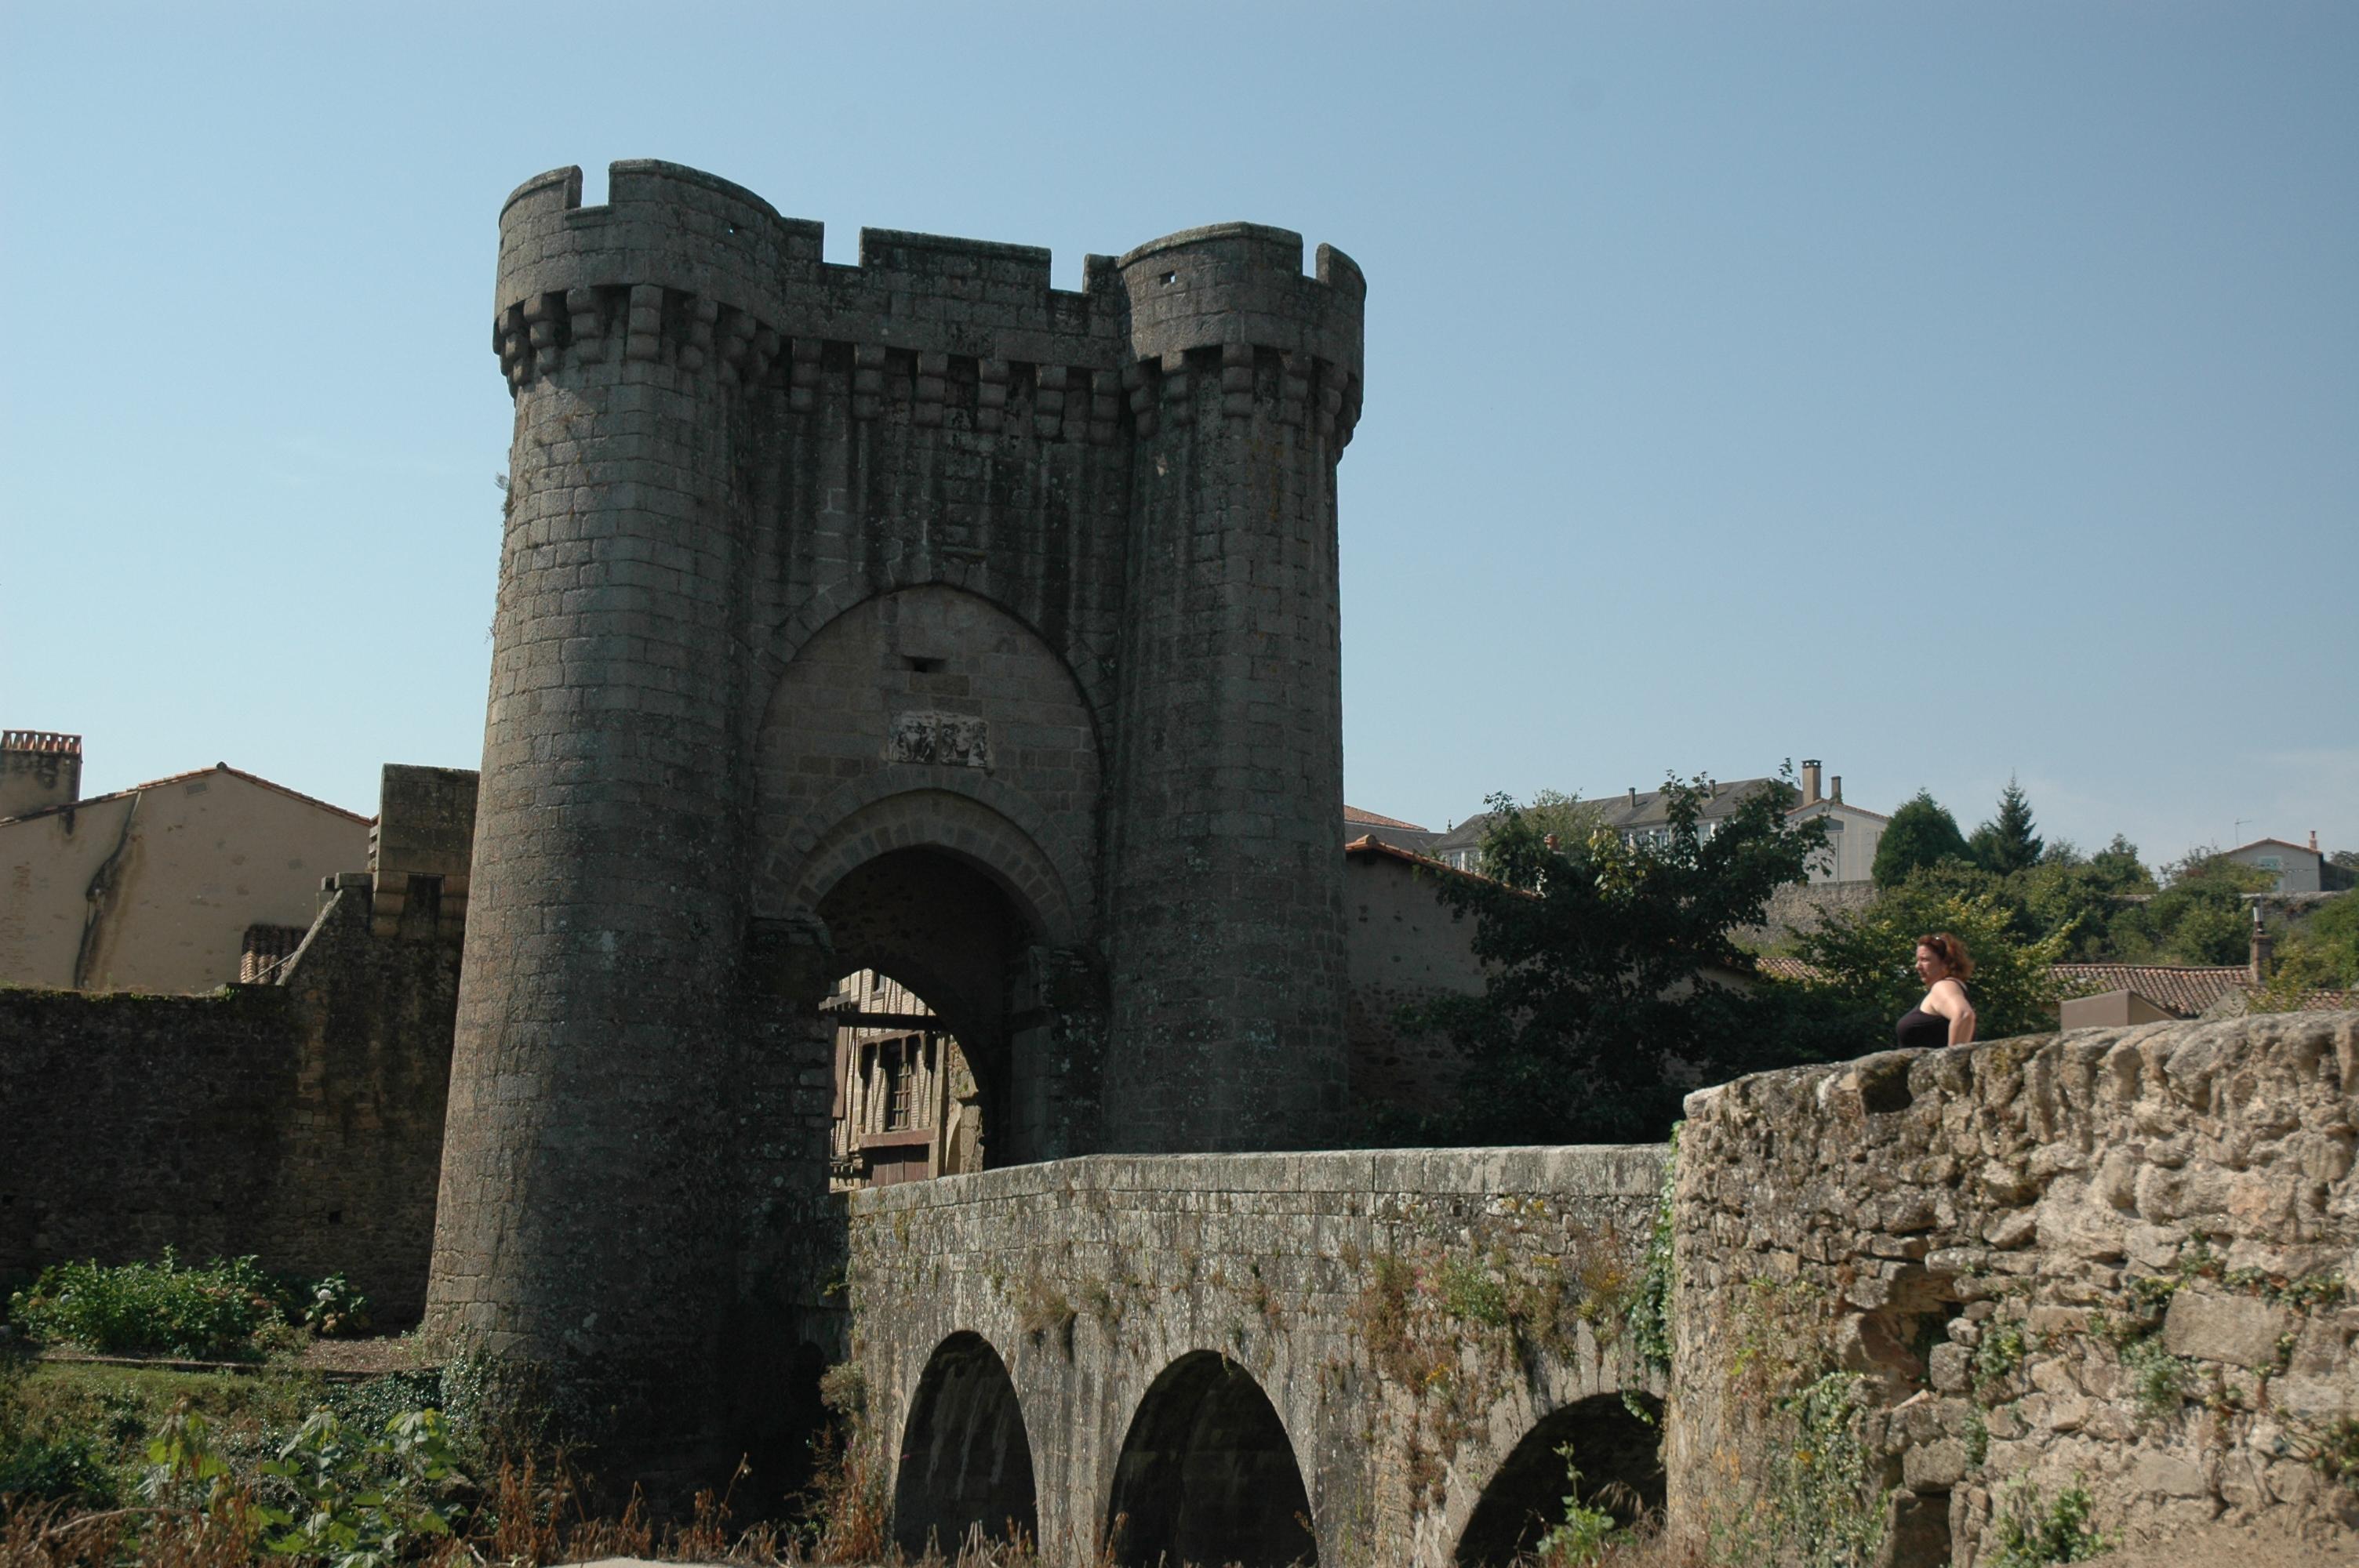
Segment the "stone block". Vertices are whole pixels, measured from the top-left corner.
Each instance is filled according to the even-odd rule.
[[[2225,1294],[2191,1287],[2174,1294],[2164,1321],[2164,1346],[2174,1355],[2252,1368],[2273,1367],[2278,1361],[2280,1339],[2293,1331],[2293,1315],[2286,1309],[2250,1296]]]

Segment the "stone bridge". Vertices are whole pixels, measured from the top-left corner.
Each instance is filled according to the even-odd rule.
[[[1446,1563],[1503,1561],[1563,1509],[1563,1442],[1575,1443],[1588,1486],[1652,1503],[1663,1497],[1653,1419],[1665,1383],[1625,1326],[1665,1175],[1665,1150],[1647,1146],[1077,1158],[857,1193],[850,1200],[853,1356],[864,1374],[868,1427],[891,1468],[895,1532],[910,1550],[1015,1524],[1037,1535],[1049,1563],[1156,1562]]]

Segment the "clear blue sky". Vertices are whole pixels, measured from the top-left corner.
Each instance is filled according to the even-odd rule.
[[[579,162],[597,200],[610,158],[656,156],[716,171],[827,227],[830,257],[851,261],[863,223],[1049,245],[1068,287],[1084,255],[1227,218],[1284,224],[1353,254],[1369,276],[1366,413],[1342,468],[1347,793],[1355,805],[1440,827],[1496,789],[1609,793],[1693,771],[1737,778],[1817,755],[1873,808],[1928,785],[1971,827],[2017,773],[2047,829],[2092,844],[2124,830],[2153,859],[2262,834],[2359,848],[2359,14],[2350,5],[1000,6],[16,5],[0,11],[0,723],[83,731],[92,791],[223,760],[365,812],[381,762],[477,762],[509,406],[488,342],[496,211],[507,190],[540,169]]]

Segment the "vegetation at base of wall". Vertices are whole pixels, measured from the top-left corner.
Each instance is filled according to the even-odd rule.
[[[1874,1401],[1864,1376],[1834,1368],[1829,1357],[1828,1295],[1809,1281],[1753,1278],[1735,1293],[1720,1342],[1726,1346],[1719,1372],[1732,1401],[1759,1417],[1758,1464],[1743,1477],[1743,1495],[1721,1500],[1705,1522],[1712,1560],[1736,1563],[1779,1562],[1809,1568],[1867,1568],[1883,1541],[1890,1490],[1863,1433],[1863,1419]]]
[[[2084,1561],[2111,1549],[2112,1543],[2092,1523],[2093,1498],[2077,1476],[2074,1484],[2046,1503],[2027,1477],[2020,1477],[2003,1493],[1996,1514],[1995,1552],[1985,1560],[1990,1568],[2038,1568]]]
[[[856,1423],[838,1428],[821,1445],[818,1480],[799,1518],[735,1526],[728,1491],[701,1493],[681,1517],[658,1523],[635,1492],[616,1513],[594,1502],[600,1491],[562,1451],[491,1448],[419,1400],[439,1380],[427,1371],[340,1387],[295,1371],[232,1374],[16,1360],[0,1374],[0,1562],[102,1568],[136,1562],[185,1568],[227,1568],[266,1558],[350,1568],[397,1563],[540,1564],[618,1555],[764,1563],[872,1563],[891,1558],[884,1458]],[[1032,1568],[1029,1543],[993,1542],[954,1559],[968,1568]],[[865,1402],[857,1377],[841,1372],[828,1383],[840,1406]]]
[[[290,1332],[299,1325],[322,1336],[360,1332],[368,1325],[367,1301],[339,1273],[304,1288],[266,1271],[253,1255],[185,1266],[168,1247],[158,1262],[103,1266],[92,1261],[52,1265],[31,1286],[10,1294],[8,1318],[12,1327],[36,1344],[75,1346],[97,1354],[174,1356],[198,1359],[255,1359],[291,1345]]]
[[[1537,1568],[1592,1568],[1614,1547],[1631,1542],[1635,1532],[1618,1523],[1613,1512],[1583,1501],[1573,1444],[1560,1445],[1555,1452],[1565,1462],[1567,1492],[1563,1499],[1565,1518],[1542,1535],[1532,1549]]]
[[[1748,1506],[1724,1512],[1712,1530],[1714,1556],[1722,1561],[1789,1563],[1804,1568],[1868,1568],[1883,1541],[1890,1487],[1880,1482],[1859,1429],[1868,1401],[1861,1374],[1828,1370],[1775,1398],[1769,1406],[1777,1431]]]

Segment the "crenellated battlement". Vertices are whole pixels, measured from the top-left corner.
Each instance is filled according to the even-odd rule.
[[[579,168],[553,170],[519,186],[504,207],[494,344],[514,389],[565,363],[640,362],[783,392],[792,412],[815,413],[827,392],[840,392],[859,419],[906,412],[911,422],[1106,444],[1125,423],[1143,436],[1191,417],[1190,374],[1217,375],[1226,414],[1245,416],[1260,398],[1282,422],[1347,438],[1358,409],[1363,276],[1346,254],[1321,244],[1313,276],[1303,274],[1301,236],[1278,228],[1236,223],[1192,229],[1155,240],[1120,258],[1086,256],[1080,291],[1053,288],[1047,249],[891,230],[863,230],[857,266],[825,263],[821,224],[785,218],[758,196],[697,169],[636,159],[611,165],[607,203],[583,207]]]

